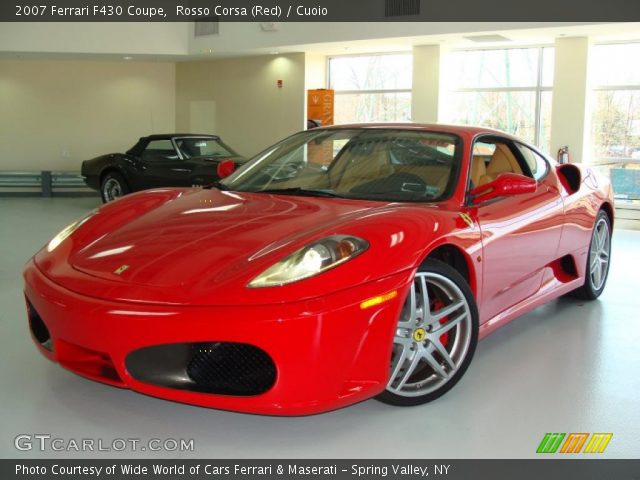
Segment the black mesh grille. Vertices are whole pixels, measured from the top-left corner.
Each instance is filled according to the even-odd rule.
[[[28,318],[29,316],[29,325],[33,336],[39,344],[40,343],[46,350],[52,351],[52,344],[49,331],[44,322],[29,300],[26,299]]]
[[[246,344],[238,343],[217,342],[191,345],[194,350],[193,356],[187,367],[187,373],[190,379],[197,385],[198,389],[214,393],[236,395],[253,395],[264,393],[274,384],[276,376],[275,366],[269,355],[259,348]]]

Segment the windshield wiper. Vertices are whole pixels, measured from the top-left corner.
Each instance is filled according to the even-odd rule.
[[[308,189],[297,187],[292,187],[290,188],[274,189],[270,189],[258,190],[252,193],[264,193],[275,194],[290,195],[313,196],[318,197],[337,198],[341,198],[341,195],[331,191],[323,190]]]
[[[230,188],[219,181],[215,181],[202,187],[204,189],[210,189],[215,188],[222,191],[226,191],[230,190]]]

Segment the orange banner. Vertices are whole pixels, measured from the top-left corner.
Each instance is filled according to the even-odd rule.
[[[308,90],[307,103],[307,118],[315,121],[319,123],[319,126],[326,126],[334,124],[334,90],[328,89],[316,89],[314,90]]]

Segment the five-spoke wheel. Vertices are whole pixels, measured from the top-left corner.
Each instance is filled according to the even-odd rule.
[[[474,353],[478,335],[478,319],[477,308],[472,294],[466,282],[456,270],[440,261],[429,259],[416,274],[395,329],[390,375],[386,390],[378,398],[382,401],[396,405],[417,405],[433,400],[446,392],[461,378],[469,364]]]
[[[601,210],[597,215],[592,234],[587,261],[585,276],[585,282],[583,286],[572,292],[575,297],[592,300],[600,296],[605,287],[609,271],[611,250],[611,226],[609,218],[605,212]]]

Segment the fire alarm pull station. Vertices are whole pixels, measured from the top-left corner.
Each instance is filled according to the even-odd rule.
[[[569,146],[562,146],[558,151],[557,155],[557,159],[560,164],[565,164],[570,162]]]

